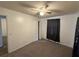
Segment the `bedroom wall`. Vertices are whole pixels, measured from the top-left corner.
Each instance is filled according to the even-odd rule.
[[[8,51],[9,53],[14,51],[32,42],[38,40],[38,19],[30,15],[25,14],[18,12],[3,8],[0,7],[0,15],[2,15],[6,16],[7,20],[6,18],[7,22],[7,28],[8,42]]]
[[[73,47],[74,41],[75,30],[76,26],[77,18],[79,14],[79,13],[76,13],[72,14],[66,15],[54,17],[46,18],[40,20],[40,39],[43,38],[48,39],[46,38],[47,28],[47,19],[53,19],[60,18],[60,44],[61,44],[65,45],[69,47]]]

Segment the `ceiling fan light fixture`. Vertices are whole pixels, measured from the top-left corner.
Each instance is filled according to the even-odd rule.
[[[46,14],[43,12],[39,12],[40,17],[41,16],[44,16]]]

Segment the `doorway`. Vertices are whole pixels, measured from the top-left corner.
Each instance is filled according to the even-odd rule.
[[[4,54],[8,53],[8,49],[7,42],[7,34],[6,21],[6,16],[0,16],[0,56]]]
[[[59,42],[60,42],[60,19],[51,19],[47,21],[47,38],[54,41]]]

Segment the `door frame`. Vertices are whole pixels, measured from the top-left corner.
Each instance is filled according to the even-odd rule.
[[[7,17],[4,15],[0,15],[1,18],[5,18],[6,26],[6,42],[7,54],[8,52],[8,28],[7,24],[8,26],[7,21]],[[4,46],[4,39],[3,42],[3,46],[2,49]],[[1,19],[0,18],[0,20],[1,20]]]
[[[39,36],[40,26],[40,21],[38,21],[38,40],[40,40]]]

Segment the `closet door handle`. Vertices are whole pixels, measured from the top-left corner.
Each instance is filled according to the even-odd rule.
[[[75,43],[79,42],[78,41],[78,37],[76,37],[76,39]]]

